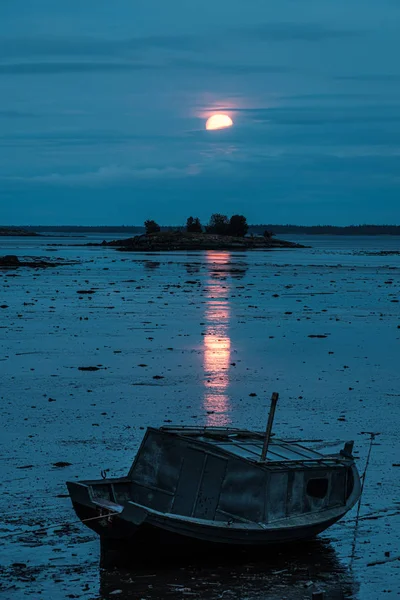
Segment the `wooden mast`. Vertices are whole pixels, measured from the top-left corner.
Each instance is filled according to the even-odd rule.
[[[267,454],[268,446],[270,441],[273,423],[276,406],[279,397],[279,393],[273,392],[271,399],[271,405],[267,424],[265,436],[261,456],[261,462],[265,462]]]

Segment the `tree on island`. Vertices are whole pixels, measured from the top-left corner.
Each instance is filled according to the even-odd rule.
[[[202,227],[200,221],[198,217],[193,218],[191,215],[187,220],[186,226],[186,230],[187,232],[196,233],[201,233],[202,231]]]
[[[228,230],[230,235],[237,237],[245,237],[248,231],[248,226],[246,218],[242,215],[233,215],[230,219],[229,224],[229,228]]]
[[[153,220],[146,220],[144,223],[146,234],[151,234],[160,232],[160,226]]]
[[[221,235],[229,235],[237,237],[245,237],[248,231],[248,226],[246,218],[242,215],[232,215],[230,219],[225,215],[218,213],[211,214],[210,223],[206,227],[206,232]]]
[[[219,213],[215,213],[211,215],[209,223],[206,227],[206,233],[212,233],[222,235],[228,235],[229,231],[229,221],[227,216]]]
[[[275,233],[269,230],[265,230],[263,233],[263,237],[267,239],[271,239],[274,235],[275,237]]]

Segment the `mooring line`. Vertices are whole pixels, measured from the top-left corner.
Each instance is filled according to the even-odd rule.
[[[365,482],[367,470],[369,465],[373,442],[375,438],[380,433],[368,432],[362,432],[370,435],[370,443],[366,461],[364,471],[361,477],[362,482],[355,521],[354,534],[352,546],[352,550],[350,560],[350,567],[351,569],[355,556],[356,546],[357,540],[358,528],[360,517],[359,518],[362,500],[362,496],[364,489]]]
[[[120,514],[119,512],[111,512],[107,514],[69,522],[62,522],[55,524],[35,529],[28,530],[21,532],[15,532],[1,536],[0,535],[0,540],[5,539],[11,537],[21,536],[26,535],[32,533],[37,533],[41,531],[47,531],[53,527],[57,527],[70,526],[75,524],[84,523],[95,520],[106,519],[112,516]]]

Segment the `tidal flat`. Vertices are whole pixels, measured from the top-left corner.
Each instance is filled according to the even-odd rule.
[[[1,421],[0,540],[0,595],[8,600],[24,598],[147,599],[175,598],[273,600],[311,599],[313,591],[325,591],[325,600],[342,599],[372,600],[400,596],[400,436],[400,237],[297,236],[289,239],[312,248],[246,252],[220,251],[122,254],[109,247],[73,247],[74,238],[36,237],[32,238],[0,238],[0,255],[80,262],[42,270],[24,268],[0,270],[0,417]],[[310,446],[328,451],[353,438],[358,467],[363,474],[369,447],[369,432],[379,433],[372,446],[357,528],[356,509],[314,541],[277,552],[267,559],[229,562],[214,556],[206,564],[152,565],[121,572],[99,570],[99,539],[78,521],[66,492],[65,480],[98,478],[102,469],[112,476],[126,475],[148,424],[227,425],[263,430],[272,391],[280,392],[274,427],[277,437],[309,440]],[[93,236],[82,241],[103,241]]]

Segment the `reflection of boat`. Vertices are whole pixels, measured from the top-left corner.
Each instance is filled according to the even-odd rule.
[[[162,600],[189,596],[198,600],[216,600],[222,598],[243,598],[269,600],[303,600],[311,597],[314,591],[324,591],[324,600],[342,600],[355,597],[359,587],[350,570],[342,564],[330,543],[319,539],[283,547],[270,553],[235,553],[213,555],[206,559],[202,557],[200,561],[186,556],[180,557],[178,568],[173,560],[156,562],[153,554],[150,561],[132,564],[128,570],[100,569],[100,595],[103,600],[113,599],[118,589],[120,599],[137,598],[145,598],[151,600]],[[155,578],[155,568],[157,564],[157,574]]]
[[[360,497],[360,481],[352,455],[352,443],[347,443],[341,453],[326,456],[297,443],[271,438],[272,421],[277,399],[274,393],[266,433],[219,427],[165,427],[148,429],[127,477],[66,483],[76,512],[85,523],[100,535],[104,551],[133,545],[139,552],[144,545],[211,545],[219,547],[240,546],[264,546],[310,538],[323,531],[346,514]]]

